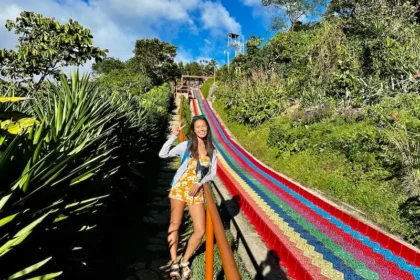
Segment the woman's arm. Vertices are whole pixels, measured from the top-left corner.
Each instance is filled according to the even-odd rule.
[[[171,149],[171,147],[173,143],[177,138],[177,136],[173,135],[171,135],[169,139],[165,142],[162,148],[159,153],[159,157],[162,158],[174,157],[183,155],[184,152],[186,148],[186,141],[183,142]]]
[[[214,148],[212,159],[210,172],[204,177],[202,179],[199,184],[201,186],[205,183],[206,183],[213,180],[216,175],[217,171],[217,153],[215,149]]]

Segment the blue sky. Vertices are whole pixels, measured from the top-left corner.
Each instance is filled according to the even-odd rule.
[[[223,51],[227,49],[227,29],[220,28],[220,31],[208,30],[203,30],[196,33],[191,32],[187,29],[182,29],[176,38],[167,37],[171,42],[180,47],[182,54],[186,51],[190,55],[195,58],[198,57],[215,57],[219,62],[224,63],[226,62],[226,56]],[[260,36],[266,40],[274,34],[269,28],[270,22],[269,15],[260,4],[260,0],[249,1],[252,5],[245,5],[246,1],[240,0],[225,0],[219,2],[229,13],[232,18],[237,22],[240,27],[239,33],[236,29],[231,32],[237,32],[244,36],[245,39],[252,35]],[[233,56],[233,49],[231,54]]]
[[[246,39],[251,34],[260,36],[266,39],[274,35],[269,30],[270,21],[268,13],[261,5],[261,0],[117,0],[0,0],[0,48],[13,48],[17,43],[16,35],[4,29],[4,24],[7,19],[15,19],[22,10],[33,11],[48,17],[54,17],[61,22],[65,22],[72,18],[91,30],[94,37],[94,44],[100,47],[109,49],[109,56],[116,57],[125,60],[131,57],[136,39],[155,37],[178,46],[178,55],[175,60],[187,62],[215,58],[222,64],[226,62],[226,55],[222,52],[227,49],[227,32],[241,33]],[[88,63],[84,68],[89,70],[91,63]]]

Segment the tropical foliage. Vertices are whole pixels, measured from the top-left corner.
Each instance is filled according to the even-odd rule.
[[[99,62],[93,63],[92,68],[93,72],[98,75],[105,74],[105,75],[115,70],[122,70],[126,68],[125,63],[118,59],[111,57],[107,57],[105,58]]]
[[[322,8],[328,2],[324,0],[262,0],[262,5],[274,9],[274,14],[272,17],[272,29],[285,29],[290,28],[291,31],[293,31],[297,24],[301,22],[305,17],[313,17],[321,14]]]
[[[373,1],[332,1],[325,7],[328,15],[318,22],[290,24],[287,31],[277,33],[265,46],[253,35],[247,42],[247,54],[234,58],[229,71],[225,66],[217,71],[218,83],[214,95],[216,106],[234,130],[239,127],[246,130],[240,137],[245,142],[260,135],[264,140],[263,147],[247,146],[253,152],[261,155],[268,163],[305,184],[318,188],[333,198],[343,200],[366,212],[375,221],[381,223],[393,232],[401,234],[413,244],[420,244],[419,234],[420,230],[417,212],[420,190],[419,164],[420,128],[419,124],[420,62],[420,47],[418,18],[419,2],[415,1],[404,2],[387,0]],[[263,1],[263,4],[271,5],[285,1]],[[334,172],[325,172],[325,167]],[[260,152],[265,148],[266,154]]]
[[[17,53],[5,51],[1,52],[0,72],[7,75],[8,81],[0,80],[0,225],[0,279],[7,279],[73,279],[120,278],[118,263],[123,236],[124,221],[142,208],[146,184],[152,183],[158,171],[157,152],[161,145],[168,121],[171,92],[166,80],[161,80],[160,85],[152,88],[151,77],[134,72],[124,63],[111,59],[100,62],[105,53],[90,44],[92,38],[90,32],[71,20],[65,25],[29,12],[23,12],[16,22],[8,22],[10,29],[15,28],[24,35]],[[78,65],[93,57],[98,58],[95,68],[99,78],[95,79],[88,75],[80,75],[75,71],[70,77],[60,73],[59,66]],[[41,75],[38,81],[32,81],[33,75]],[[116,74],[125,71],[126,77]],[[83,50],[73,54],[79,47]]]
[[[21,101],[26,103],[25,112],[32,118],[22,118],[15,121],[2,120],[0,155],[0,175],[2,179],[0,222],[2,234],[1,246],[2,264],[1,277],[5,278],[30,266],[43,261],[58,273],[77,276],[84,272],[75,270],[69,271],[69,267],[81,262],[89,264],[93,260],[88,257],[89,251],[92,247],[87,238],[94,238],[108,224],[101,219],[107,215],[107,207],[116,199],[121,199],[129,194],[141,184],[142,162],[156,150],[168,117],[167,108],[170,96],[170,88],[166,85],[140,97],[123,92],[110,94],[87,76],[79,77],[75,72],[69,82],[64,75],[58,84],[50,83],[47,89],[43,90],[35,100]],[[14,101],[19,99],[3,98],[2,101]],[[32,268],[21,273],[30,273]]]
[[[118,92],[128,92],[137,95],[147,92],[154,86],[159,86],[166,82],[174,82],[181,74],[180,70],[174,60],[177,48],[169,43],[160,41],[156,38],[151,39],[143,39],[137,40],[134,50],[134,57],[124,62],[118,59],[110,57],[93,64],[92,67],[93,72],[98,75],[99,82],[104,86]]]
[[[177,47],[167,42],[163,42],[156,38],[150,39],[141,39],[136,41],[134,49],[134,58],[130,60],[131,68],[140,73],[149,77],[154,85],[159,85],[166,81],[173,80],[180,75],[178,68],[174,60],[177,51]]]
[[[98,77],[99,82],[105,87],[110,89],[116,92],[127,92],[136,95],[138,95],[146,92],[152,88],[152,83],[151,79],[147,76],[140,73],[134,71],[127,67],[120,69],[115,69],[104,75]]]

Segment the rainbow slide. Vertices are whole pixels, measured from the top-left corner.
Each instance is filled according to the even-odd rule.
[[[276,252],[288,277],[294,279],[420,279],[420,252],[337,208],[324,199],[317,196],[263,165],[233,140],[228,135],[207,101],[203,99],[200,90],[194,90],[194,95],[198,98],[190,100],[194,115],[204,114],[209,120],[218,154],[218,175],[233,196],[237,196],[241,209],[270,249]]]

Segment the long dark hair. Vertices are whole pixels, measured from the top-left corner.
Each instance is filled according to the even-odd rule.
[[[203,139],[205,146],[206,146],[207,156],[211,157],[213,155],[214,147],[212,140],[212,135],[209,123],[207,119],[204,116],[200,115],[202,116],[197,116],[193,117],[190,127],[190,137],[191,145],[189,149],[191,155],[198,160],[199,155],[198,152],[198,141],[197,139],[198,137],[194,131],[194,126],[196,121],[200,120],[204,120],[206,124],[207,128],[207,134],[205,138],[206,139]]]

